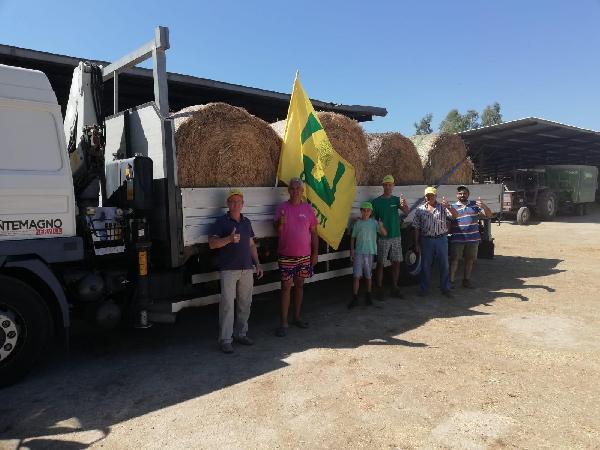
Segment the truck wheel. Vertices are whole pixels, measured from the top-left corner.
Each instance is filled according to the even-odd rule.
[[[555,194],[550,191],[546,190],[541,192],[538,198],[536,206],[536,213],[540,220],[552,220],[556,216],[557,208],[557,202]]]
[[[521,225],[527,225],[529,222],[531,215],[530,211],[528,207],[520,207],[517,213],[516,219],[518,224]]]
[[[0,386],[5,386],[13,383],[23,376],[31,368],[45,348],[51,334],[52,320],[48,309],[40,295],[33,289],[26,284],[15,278],[0,275]]]

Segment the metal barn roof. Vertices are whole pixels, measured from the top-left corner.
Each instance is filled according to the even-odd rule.
[[[220,101],[244,108],[253,114],[268,122],[272,122],[286,118],[290,95],[277,92],[168,72],[169,98],[170,110],[177,111],[188,106]],[[39,70],[45,73],[49,79],[64,114],[66,107],[74,67],[81,61],[89,61],[106,66],[107,62],[43,52],[0,44],[0,64]],[[119,106],[121,111],[153,100],[152,70],[136,67],[119,75]],[[312,100],[315,109],[340,113],[359,121],[370,121],[375,116],[385,116],[387,112],[386,108],[357,105],[345,105],[316,100]],[[112,80],[105,82],[104,110],[112,112]]]
[[[503,175],[517,168],[531,168],[539,165],[554,164],[579,164],[600,166],[600,132],[576,127],[548,120],[531,117],[458,133],[467,145],[468,153],[471,157],[480,176],[485,177],[494,177]]]

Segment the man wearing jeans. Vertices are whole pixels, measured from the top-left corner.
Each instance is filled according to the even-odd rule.
[[[243,193],[237,189],[232,189],[227,196],[228,212],[217,219],[213,226],[209,242],[209,248],[219,250],[219,261],[221,292],[221,299],[219,309],[219,322],[220,332],[219,339],[220,349],[225,353],[233,353],[232,341],[244,345],[252,345],[253,341],[247,336],[248,324],[252,299],[254,264],[259,280],[263,274],[259,261],[256,246],[253,239],[254,234],[250,220],[241,214],[243,206]]]
[[[433,261],[437,260],[440,272],[440,288],[444,296],[451,298],[449,278],[448,249],[448,243],[447,239],[448,229],[447,221],[457,217],[458,213],[444,197],[441,204],[436,201],[437,190],[433,187],[426,187],[425,192],[426,202],[415,211],[415,216],[413,220],[413,225],[415,232],[415,249],[421,256],[420,291],[418,296],[426,296],[429,286]]]

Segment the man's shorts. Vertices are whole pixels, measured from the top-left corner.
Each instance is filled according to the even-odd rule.
[[[403,262],[403,255],[401,241],[400,237],[395,238],[386,238],[388,239],[379,238],[377,242],[377,252],[378,250],[377,261],[379,263],[383,263],[387,259],[393,262]]]
[[[313,274],[313,269],[310,256],[292,257],[279,255],[278,259],[278,263],[282,281],[288,281],[294,278],[310,278]]]
[[[372,276],[373,260],[373,255],[369,254],[355,254],[354,258],[353,267],[353,277],[358,278],[363,277],[370,280]]]
[[[455,260],[463,258],[473,260],[477,258],[479,242],[470,242],[466,243],[450,243],[450,259]]]

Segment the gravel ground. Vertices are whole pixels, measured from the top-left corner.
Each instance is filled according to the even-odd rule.
[[[584,217],[560,217],[556,221],[523,227],[510,224],[494,227],[497,258],[477,262],[474,275],[478,288],[471,290],[457,288],[451,301],[436,294],[418,300],[415,286],[405,288],[406,300],[387,299],[379,308],[345,309],[350,280],[336,280],[307,287],[306,319],[312,324],[309,330],[293,329],[285,339],[273,337],[278,303],[271,297],[255,302],[250,330],[257,343],[252,347],[237,347],[234,355],[223,355],[216,350],[216,307],[182,312],[177,326],[160,325],[144,331],[123,331],[109,335],[88,331],[75,332],[70,355],[50,358],[22,383],[0,391],[0,448],[224,448],[518,448],[600,448],[600,207]]]

